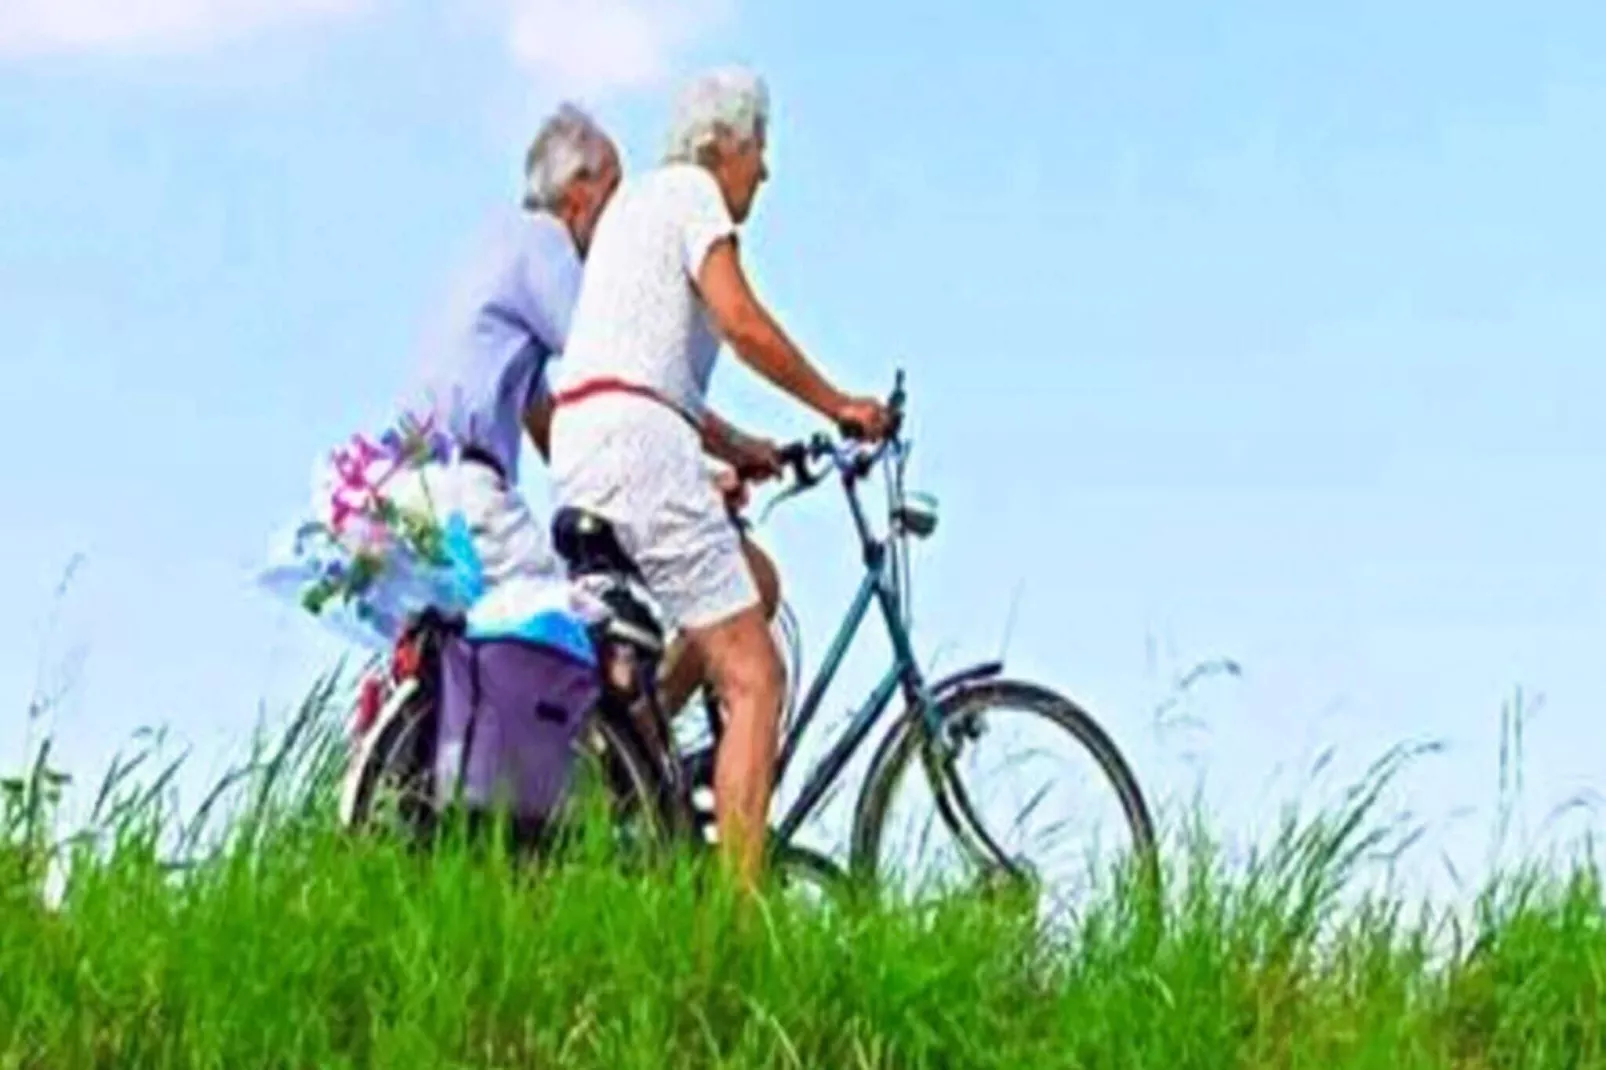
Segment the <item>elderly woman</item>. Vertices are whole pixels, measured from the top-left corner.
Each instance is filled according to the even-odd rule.
[[[704,450],[740,469],[775,472],[778,463],[774,444],[742,433],[707,409],[704,397],[721,341],[728,343],[742,361],[794,398],[834,423],[861,427],[873,438],[885,432],[886,413],[877,401],[847,396],[816,371],[754,295],[742,268],[736,236],[764,179],[768,94],[761,78],[735,67],[697,77],[678,97],[665,163],[623,184],[597,225],[563,360],[554,365],[550,463],[556,500],[600,515],[611,523],[660,604],[681,628],[722,699],[727,724],[715,770],[715,800],[722,847],[744,881],[756,883],[761,873],[784,675],[740,538],[704,468]]]

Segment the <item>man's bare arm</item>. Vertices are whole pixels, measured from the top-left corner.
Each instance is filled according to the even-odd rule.
[[[543,461],[550,464],[550,427],[553,408],[551,396],[543,389],[538,393],[524,413],[523,421],[526,430]]]
[[[746,458],[743,446],[754,440],[709,408],[705,409],[702,418],[701,434],[704,450],[725,463],[739,467]]]
[[[849,399],[830,384],[809,362],[754,296],[742,270],[735,241],[728,237],[713,243],[703,261],[698,278],[698,289],[719,330],[744,363],[795,398],[833,422],[839,419]]]

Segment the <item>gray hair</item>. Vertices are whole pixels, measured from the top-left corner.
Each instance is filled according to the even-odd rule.
[[[671,163],[697,163],[723,132],[745,144],[750,144],[759,138],[767,125],[769,113],[769,90],[762,77],[744,67],[732,66],[706,72],[684,87],[675,100],[665,160]]]
[[[557,206],[570,183],[580,177],[598,174],[605,165],[611,141],[592,118],[575,104],[563,103],[543,124],[530,145],[525,158],[525,205],[534,210],[551,209]]]

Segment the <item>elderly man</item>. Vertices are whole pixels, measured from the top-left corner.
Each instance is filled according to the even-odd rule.
[[[581,110],[565,103],[542,125],[526,153],[523,210],[504,222],[456,293],[447,337],[432,350],[425,386],[428,410],[455,446],[455,463],[422,473],[392,491],[402,504],[460,510],[468,521],[488,589],[517,574],[550,575],[557,570],[545,524],[538,522],[517,490],[521,442],[527,432],[540,454],[546,454],[549,408],[545,385],[547,364],[563,352],[585,261],[599,217],[621,180],[620,160],[612,140]]]
[[[721,845],[742,879],[753,884],[761,874],[783,682],[782,668],[739,537],[703,467],[704,450],[739,468],[777,471],[775,444],[740,432],[706,409],[705,393],[721,340],[772,383],[834,423],[861,427],[873,438],[885,432],[886,412],[875,400],[848,397],[818,373],[757,300],[747,282],[738,253],[737,226],[748,218],[759,184],[764,181],[768,93],[762,79],[743,69],[724,69],[696,78],[677,100],[666,163],[622,186],[597,227],[564,358],[554,366],[550,462],[557,499],[608,518],[662,606],[680,625],[723,702],[727,723],[714,777]]]

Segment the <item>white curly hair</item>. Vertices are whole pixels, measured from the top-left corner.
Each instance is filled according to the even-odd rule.
[[[604,167],[611,148],[611,141],[589,114],[574,104],[565,102],[544,123],[532,141],[525,156],[525,205],[534,210],[550,210],[559,204],[565,190],[577,177],[596,175]]]
[[[750,144],[762,136],[768,123],[770,106],[768,88],[762,77],[745,67],[729,66],[709,71],[693,79],[675,98],[665,159],[669,163],[698,163],[723,132],[744,144]]]

